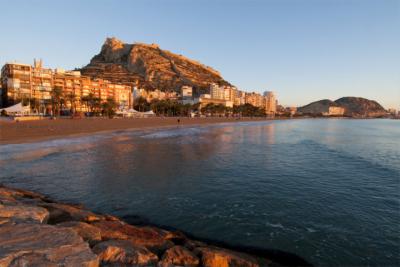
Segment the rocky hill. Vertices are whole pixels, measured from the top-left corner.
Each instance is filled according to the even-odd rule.
[[[334,102],[336,103],[345,109],[345,115],[353,117],[378,117],[385,116],[387,112],[379,103],[373,100],[369,100],[364,98],[356,97],[344,97],[339,99]]]
[[[328,99],[323,99],[325,100],[316,101],[302,107],[298,108],[298,111],[304,114],[321,114],[327,110],[331,106],[339,106],[335,102]]]
[[[310,114],[319,115],[326,111],[331,106],[339,107],[343,107],[345,111],[345,116],[354,117],[381,117],[386,115],[387,111],[378,103],[376,101],[358,97],[345,97],[332,101],[327,99],[313,102],[307,105],[298,108],[298,111],[304,114]]]
[[[103,78],[115,82],[139,86],[146,89],[175,90],[179,90],[182,85],[189,85],[201,90],[209,87],[210,83],[229,84],[221,76],[219,72],[198,62],[165,50],[160,49],[158,45],[152,44],[150,45],[141,43],[129,44],[123,42],[115,38],[107,38],[101,49],[100,53],[92,58],[89,64],[81,69],[82,74],[95,78]]]

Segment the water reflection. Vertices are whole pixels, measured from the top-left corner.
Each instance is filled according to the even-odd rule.
[[[135,214],[144,216],[156,223],[173,226],[200,236],[248,245],[287,250],[301,255],[317,265],[395,265],[399,260],[395,253],[399,243],[398,213],[400,144],[396,139],[400,134],[400,128],[385,121],[309,120],[291,120],[204,127],[164,129],[159,131],[123,132],[83,139],[74,139],[47,143],[13,146],[2,146],[0,182],[45,193],[57,199],[71,202],[82,202],[88,207],[96,210],[121,216]],[[364,257],[373,251],[375,255],[370,258]]]

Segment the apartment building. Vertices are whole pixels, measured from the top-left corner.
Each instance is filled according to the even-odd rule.
[[[63,99],[64,104],[64,108],[70,109],[72,108],[77,111],[88,111],[86,106],[82,102],[82,98],[91,95],[99,99],[103,102],[110,98],[115,100],[120,109],[127,109],[131,107],[133,101],[131,87],[126,85],[112,83],[106,80],[100,79],[92,79],[86,76],[82,76],[79,71],[67,71],[57,68],[54,71],[48,68],[43,68],[41,60],[37,61],[35,59],[33,67],[27,64],[15,63],[8,63],[3,66],[1,73],[2,100],[3,106],[9,106],[21,102],[26,105],[30,103],[32,111],[43,113],[48,113],[51,109],[52,99],[56,93]]]
[[[274,92],[270,91],[265,91],[264,94],[264,98],[265,104],[264,102],[265,111],[267,115],[273,116],[276,114],[277,108],[277,101]]]
[[[17,103],[22,101],[26,102],[31,98],[32,92],[32,86],[31,88],[32,80],[32,68],[29,64],[15,63],[7,63],[2,67],[1,74],[2,100],[3,106],[9,106]]]
[[[345,111],[346,110],[342,107],[336,106],[329,106],[323,113],[322,111],[322,115],[327,116],[343,116]]]
[[[212,99],[225,100],[225,88],[222,86],[217,85],[219,84],[213,83],[210,86],[210,94]]]
[[[251,93],[245,93],[245,102],[246,104],[250,104],[256,107],[263,107],[264,105],[264,99],[262,95],[258,93],[253,92]]]

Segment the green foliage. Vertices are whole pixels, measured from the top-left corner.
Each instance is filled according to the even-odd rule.
[[[158,115],[167,116],[189,116],[192,111],[195,110],[196,106],[195,105],[185,104],[185,105],[180,103],[176,101],[168,100],[153,100],[150,104],[150,106],[154,113]]]
[[[150,109],[150,105],[145,98],[141,97],[139,97],[135,99],[134,104],[134,109],[135,109],[141,112],[149,111]]]
[[[266,116],[265,112],[262,108],[256,107],[252,105],[247,103],[247,104],[236,106],[236,104],[233,108],[233,113],[241,116],[248,117],[259,117]]]
[[[115,111],[117,107],[117,104],[114,99],[110,98],[108,98],[107,101],[101,104],[102,110],[102,114],[111,118],[115,115]]]
[[[85,96],[82,97],[81,100],[84,105],[86,105],[86,106],[90,112],[98,113],[101,108],[100,99],[101,98],[95,97],[95,95],[91,93],[89,95]]]
[[[58,87],[55,87],[52,92],[52,110],[54,115],[59,115],[65,101],[64,101],[62,89]]]

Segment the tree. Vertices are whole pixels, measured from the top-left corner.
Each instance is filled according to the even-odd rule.
[[[246,104],[233,107],[233,112],[234,114],[246,117],[254,117],[254,116],[258,117],[265,116],[265,112],[264,109],[257,107],[254,106],[248,103],[246,103]]]
[[[31,98],[30,100],[29,98],[29,103],[31,110],[33,110],[37,113],[41,112],[40,111],[40,105],[41,107],[40,101],[36,98]]]
[[[74,92],[70,92],[66,97],[70,104],[70,110],[73,115],[75,112],[75,106],[76,96]]]
[[[115,111],[117,107],[117,104],[113,98],[108,98],[107,101],[101,104],[102,108],[102,112],[104,116],[105,115],[111,118],[115,115]]]
[[[148,111],[150,110],[150,105],[145,98],[141,97],[139,97],[135,99],[134,104],[134,108],[141,112]]]
[[[57,114],[58,116],[60,115],[60,111],[62,108],[63,103],[64,101],[63,96],[62,89],[56,86],[52,92],[51,98],[52,97],[51,102],[52,100],[52,110],[53,114]]]

